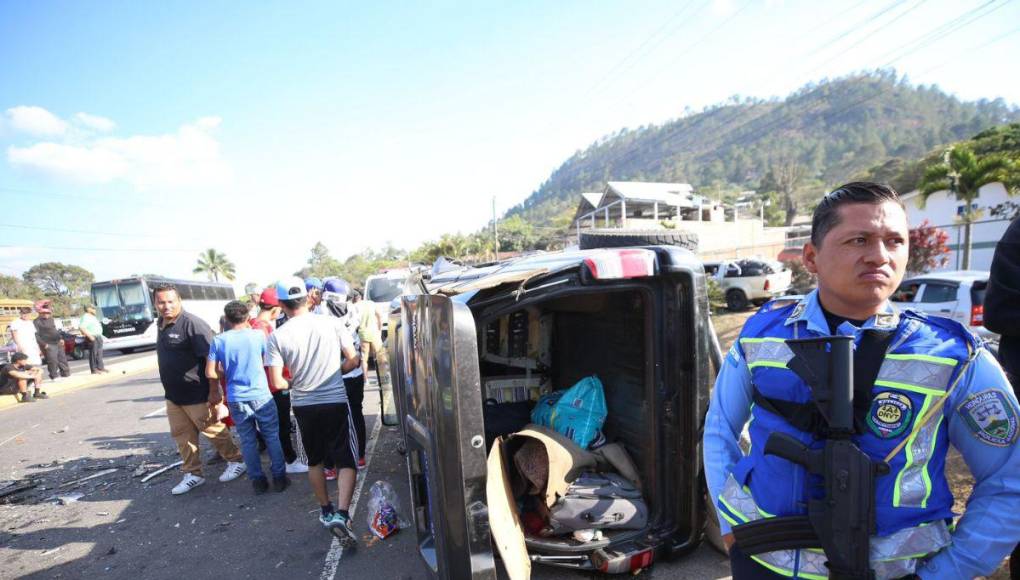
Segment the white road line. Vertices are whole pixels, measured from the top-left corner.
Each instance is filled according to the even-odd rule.
[[[0,446],[1,446],[15,439],[21,435],[24,434],[24,430],[10,437],[2,442],[0,442]]]
[[[148,418],[160,415],[161,414],[165,414],[166,412],[166,408],[167,407],[163,406],[162,407],[143,416],[143,418]]]
[[[381,416],[376,416],[376,420],[366,448],[366,469],[359,470],[349,512],[353,521],[363,485],[370,467],[375,446],[379,436],[381,424]],[[336,538],[333,538],[325,559],[323,569],[319,580],[333,580],[335,576],[340,561],[343,555],[343,549]]]

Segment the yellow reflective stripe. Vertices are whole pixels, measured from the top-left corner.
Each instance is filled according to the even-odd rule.
[[[802,571],[798,571],[797,576],[801,578],[805,578],[811,580],[828,580],[828,576],[813,574]]]
[[[771,337],[764,337],[762,338],[742,338],[738,340],[743,343],[755,343],[774,342],[785,343],[786,339]]]
[[[928,454],[922,473],[923,480],[925,484],[925,494],[922,500],[921,505],[922,509],[927,507],[927,503],[932,491],[932,485],[928,468],[928,464],[933,456],[938,434],[942,424],[943,416],[940,415],[932,437]]]
[[[875,381],[874,385],[894,388],[911,391],[930,396],[945,396],[946,394],[944,390],[935,389],[911,384],[894,381],[884,380],[880,379]]]
[[[719,500],[734,514],[745,522],[749,521],[741,511],[735,508],[720,494]],[[725,513],[718,509],[719,513],[723,513],[725,517]],[[736,524],[739,522],[731,522],[732,523]]]
[[[748,364],[748,369],[759,367],[765,367],[784,368],[782,369],[788,368],[786,364],[781,362],[766,360],[761,360]]]
[[[917,360],[955,367],[958,363],[956,359],[920,354],[888,354],[884,357],[895,360]]]
[[[773,565],[765,561],[756,555],[751,555],[750,557],[761,565],[778,574],[789,577],[794,577],[793,571],[783,569]]]
[[[726,512],[717,509],[716,512],[720,515],[732,525],[730,526],[735,526],[739,525],[743,523],[735,520],[727,515]]]
[[[914,459],[912,449],[913,444],[922,429],[916,429],[908,439],[904,449],[906,456],[906,461],[904,465],[897,474],[894,484],[893,507],[901,507],[901,498],[900,489],[903,476],[913,464]],[[932,396],[926,396],[921,408],[916,417],[920,418],[924,417],[933,400]],[[930,491],[930,480],[925,480],[926,492],[926,498]]]

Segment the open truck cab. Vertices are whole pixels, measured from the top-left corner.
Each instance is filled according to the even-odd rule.
[[[693,253],[677,247],[659,246],[546,254],[433,278],[420,295],[405,295],[390,317],[391,372],[398,420],[404,439],[417,547],[431,578],[497,579],[495,546],[510,579],[530,578],[532,563],[611,573],[632,572],[697,548],[705,522],[699,442],[710,384],[710,326],[704,272]],[[504,423],[494,402],[533,402],[540,394],[563,389],[592,374],[601,378],[608,412],[602,430],[607,441],[622,443],[637,470],[649,517],[640,529],[606,530],[600,539],[580,541],[571,536],[541,537],[524,531],[510,479],[512,436],[491,437],[492,426]]]

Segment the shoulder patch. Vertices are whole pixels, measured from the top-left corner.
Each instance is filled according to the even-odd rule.
[[[1019,430],[1017,413],[1004,392],[994,389],[990,389],[972,395],[958,406],[957,410],[966,422],[973,435],[986,444],[999,447],[1007,447],[1016,443]]]

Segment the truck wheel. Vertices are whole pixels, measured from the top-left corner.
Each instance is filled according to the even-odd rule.
[[[726,299],[727,309],[731,311],[742,311],[747,309],[749,302],[744,292],[738,289],[732,289],[726,293]]]
[[[659,245],[667,245],[676,246],[696,252],[698,248],[698,236],[695,232],[663,230],[595,230],[580,233],[579,245],[580,249],[616,248],[621,247]]]
[[[75,360],[81,360],[85,358],[85,354],[84,350],[81,346],[77,345],[73,348],[72,357]]]

